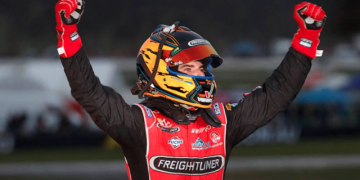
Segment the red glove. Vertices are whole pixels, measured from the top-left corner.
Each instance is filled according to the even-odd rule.
[[[67,58],[72,56],[82,47],[81,39],[77,32],[77,24],[80,20],[82,14],[84,10],[85,3],[84,0],[59,0],[55,8],[56,21],[57,23],[56,29],[58,34],[57,39],[58,37],[58,52],[61,57]]]
[[[326,13],[321,7],[311,3],[307,2],[303,2],[295,6],[294,13],[294,19],[298,24],[299,30],[294,36],[292,43],[292,47],[299,52],[313,59],[316,57],[317,52],[317,48],[319,44],[320,40],[317,38],[319,37],[326,20]]]

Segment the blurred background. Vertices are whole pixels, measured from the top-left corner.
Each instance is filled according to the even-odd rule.
[[[70,95],[70,89],[57,53],[54,11],[56,0],[34,0],[25,2],[6,0],[2,0],[0,8],[0,179],[16,180],[21,179],[127,179],[121,148],[95,126],[89,117]],[[249,1],[251,0],[221,1],[210,0],[206,1],[125,1],[105,0],[99,1],[87,0],[84,16],[78,26],[85,50],[90,58],[96,75],[100,77],[102,83],[112,87],[122,95],[129,104],[140,101],[135,96],[131,96],[130,89],[136,80],[135,62],[138,49],[158,24],[171,24],[176,21],[200,34],[212,44],[225,61],[221,67],[213,70],[218,86],[216,101],[234,103],[239,101],[243,94],[262,84],[265,80],[280,63],[288,50],[297,27],[292,15],[294,6],[302,1],[295,0]],[[280,179],[311,180],[360,179],[360,5],[360,1],[348,0],[337,1],[315,0],[311,2],[322,6],[329,17],[320,38],[321,42],[318,49],[324,50],[324,56],[313,61],[313,67],[302,90],[295,100],[285,112],[280,114],[268,125],[258,130],[233,150],[226,175],[227,179],[261,180]]]

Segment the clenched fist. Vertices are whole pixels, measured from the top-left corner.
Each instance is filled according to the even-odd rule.
[[[84,10],[85,3],[84,0],[59,0],[55,8],[55,13],[57,25],[56,28],[58,35],[58,52],[61,57],[67,58],[72,56],[82,47],[81,39],[77,32],[77,23],[79,22]]]
[[[302,54],[304,54],[313,59],[316,57],[317,52],[317,48],[319,44],[319,37],[322,30],[324,26],[326,18],[326,13],[321,7],[311,3],[307,2],[303,2],[303,3],[296,5],[294,9],[294,18],[298,25],[299,29],[295,35],[292,43],[292,47]]]

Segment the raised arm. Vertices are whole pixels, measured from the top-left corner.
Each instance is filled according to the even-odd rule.
[[[58,51],[61,57],[62,64],[71,88],[71,94],[83,107],[91,116],[96,125],[106,132],[116,140],[123,145],[130,144],[131,136],[137,132],[130,134],[131,130],[139,126],[143,126],[143,123],[140,110],[136,107],[132,107],[127,104],[122,97],[111,88],[102,85],[98,77],[96,77],[84,49],[82,48],[81,39],[77,32],[77,24],[79,21],[83,12],[85,4],[83,0],[60,0],[56,6],[56,14],[58,38],[59,42]]]
[[[311,61],[316,55],[317,47],[319,43],[319,39],[318,38],[323,27],[326,16],[324,11],[320,7],[310,3],[304,2],[294,7],[294,17],[299,26],[299,30],[295,35],[292,44],[292,46],[279,66],[265,82],[262,86],[255,88],[252,92],[245,94],[238,104],[232,106],[228,105],[228,115],[229,123],[228,125],[229,129],[228,138],[233,146],[243,140],[260,127],[268,123],[280,112],[286,109],[300,91],[311,68]]]

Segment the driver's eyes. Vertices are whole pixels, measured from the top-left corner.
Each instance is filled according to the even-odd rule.
[[[185,68],[184,71],[189,72],[191,72],[191,68]]]

